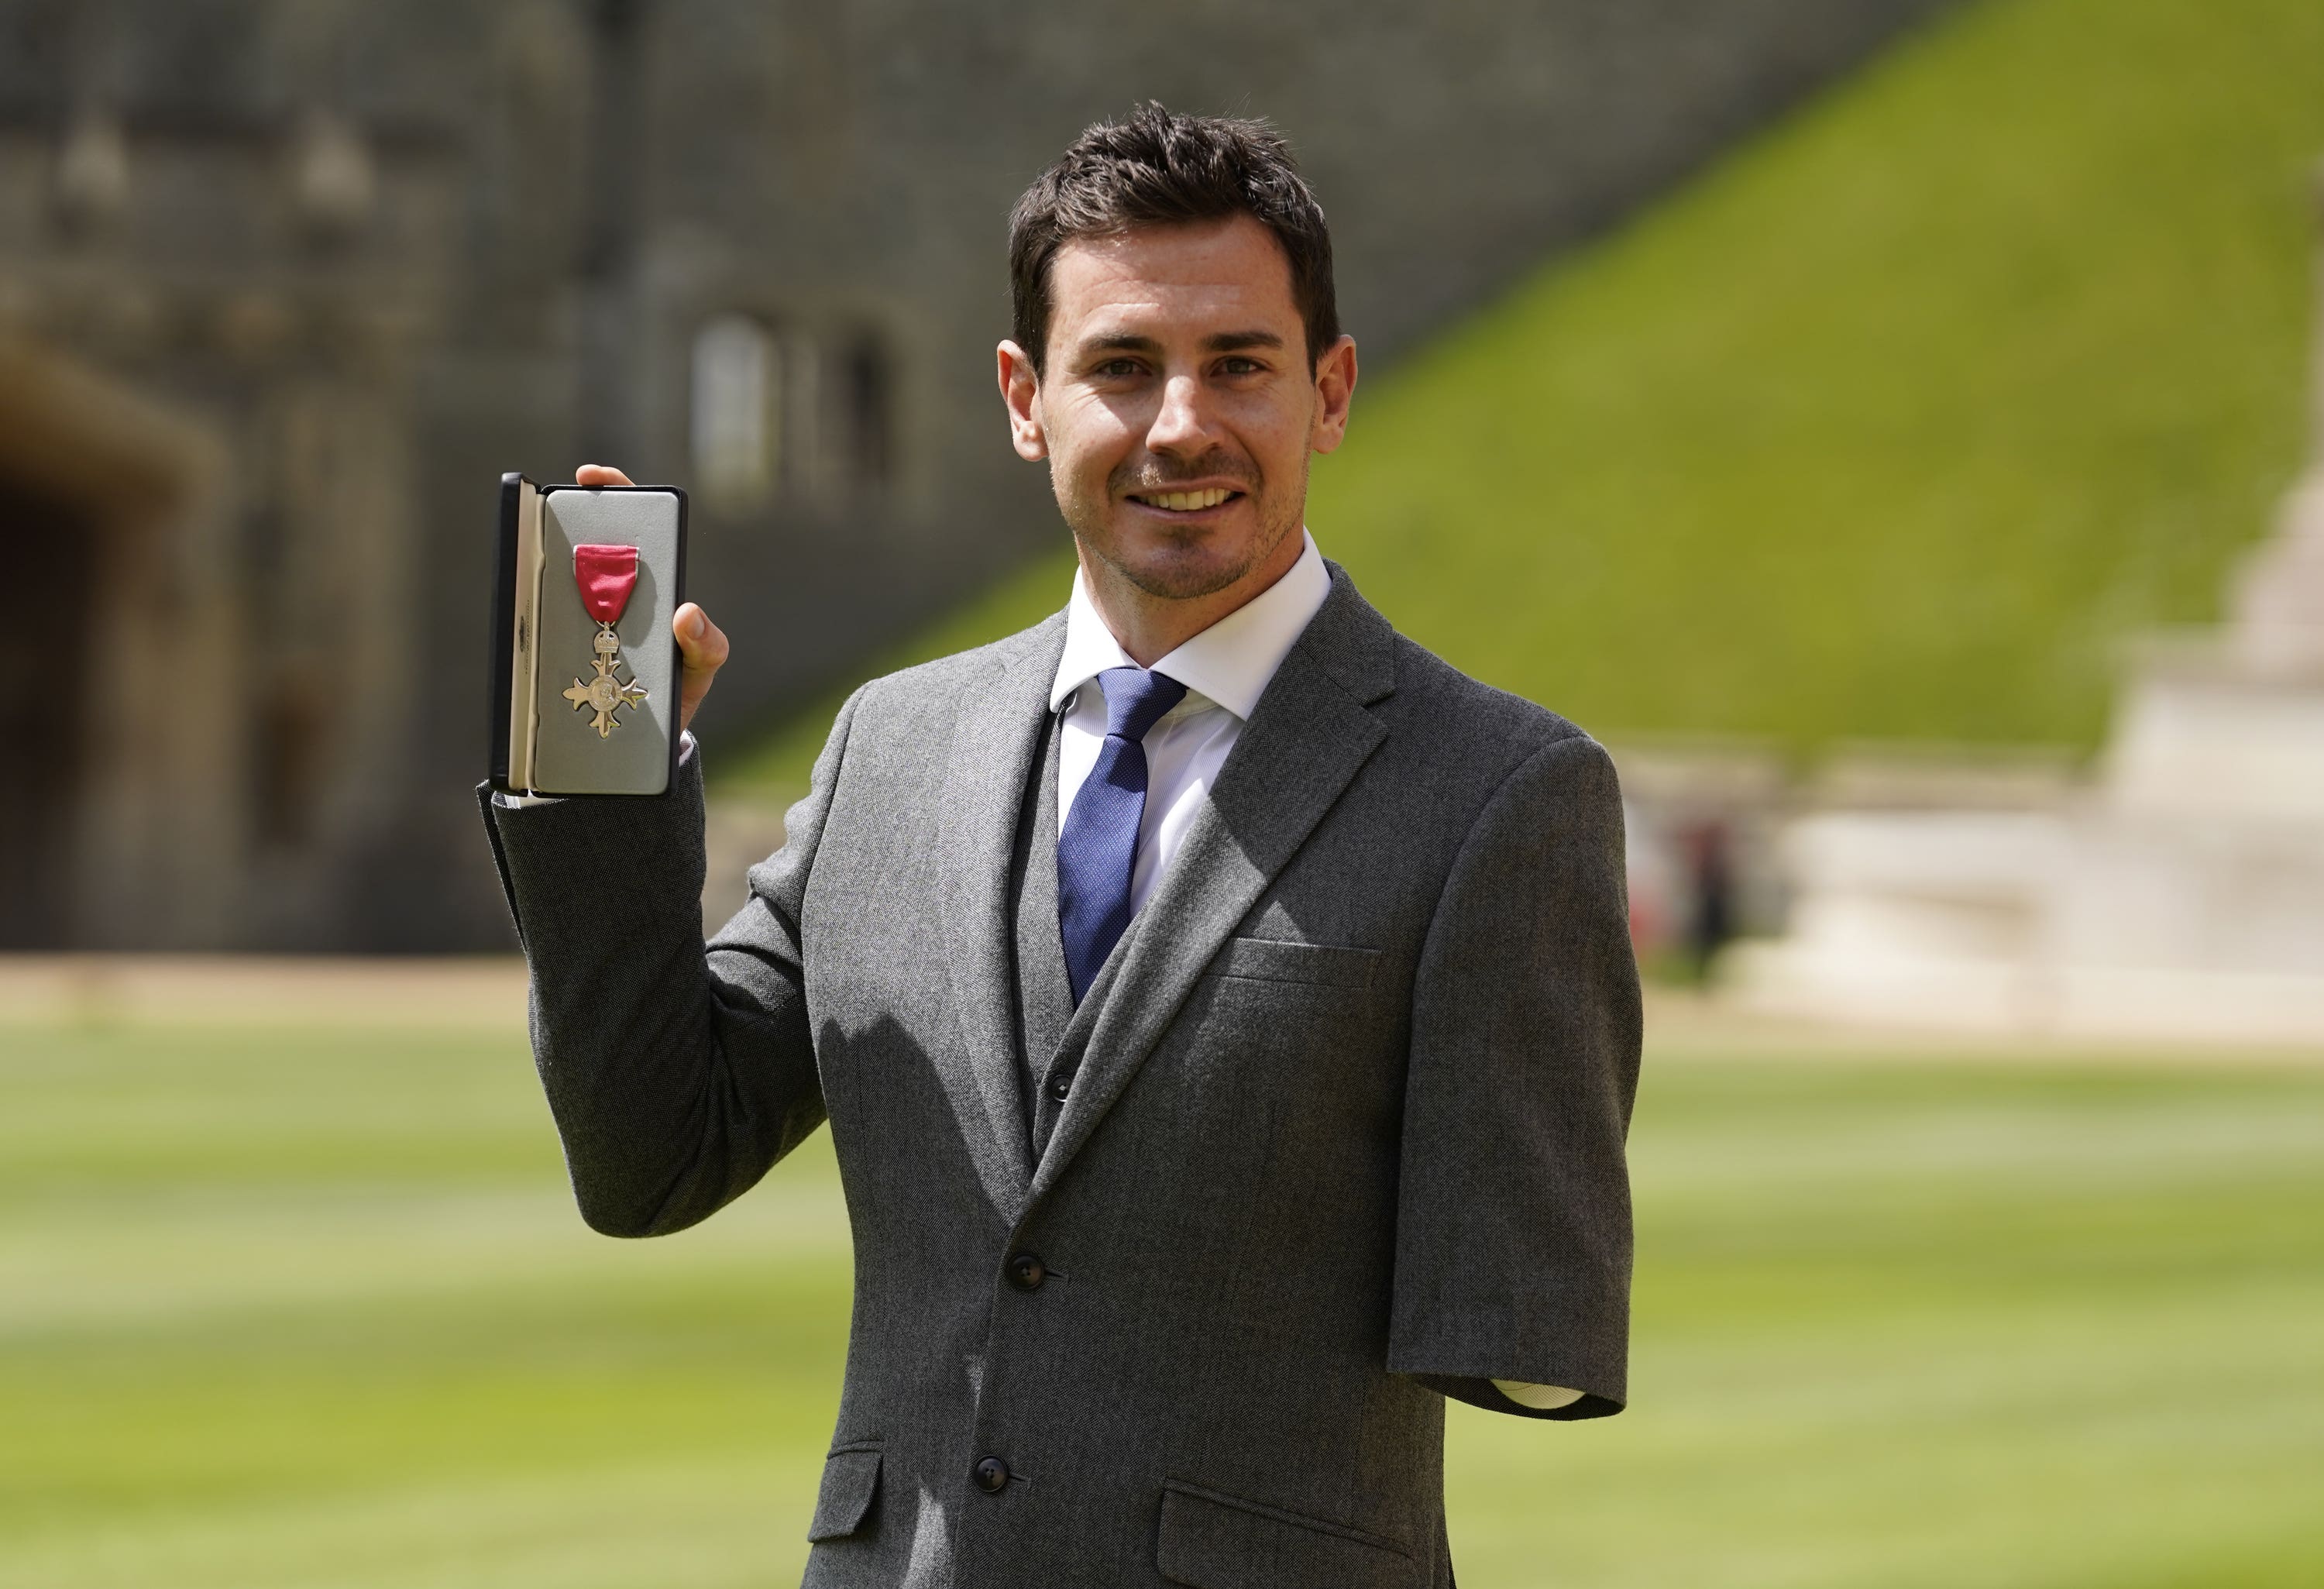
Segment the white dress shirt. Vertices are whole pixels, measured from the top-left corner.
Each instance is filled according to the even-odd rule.
[[[1154,670],[1186,686],[1186,696],[1160,718],[1143,741],[1148,767],[1148,790],[1132,877],[1130,901],[1133,916],[1146,903],[1160,873],[1173,857],[1260,696],[1282,661],[1329,594],[1330,580],[1314,540],[1303,530],[1304,551],[1292,568],[1264,591],[1158,660]],[[1065,647],[1050,694],[1051,710],[1065,710],[1058,755],[1057,808],[1061,823],[1096,762],[1107,728],[1107,707],[1096,675],[1108,669],[1139,666],[1123,651],[1088,597],[1083,576],[1077,569],[1071,590]]]
[[[1130,901],[1133,919],[1174,857],[1266,686],[1330,593],[1330,577],[1312,536],[1303,529],[1304,550],[1295,565],[1272,586],[1158,660],[1152,670],[1185,684],[1187,695],[1156,724],[1143,741],[1148,765],[1148,790],[1132,874]],[[1050,694],[1051,711],[1063,711],[1056,804],[1061,825],[1096,761],[1107,727],[1107,708],[1097,675],[1108,669],[1138,665],[1121,648],[1090,600],[1077,569],[1070,596],[1065,646]],[[1528,1409],[1554,1409],[1580,1400],[1580,1390],[1495,1380],[1502,1393]]]

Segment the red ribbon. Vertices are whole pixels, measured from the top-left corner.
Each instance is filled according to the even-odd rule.
[[[582,544],[574,548],[575,576],[586,612],[600,623],[610,624],[619,620],[636,583],[638,550],[635,546]]]

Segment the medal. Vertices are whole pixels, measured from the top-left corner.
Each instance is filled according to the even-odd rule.
[[[610,737],[621,707],[637,707],[649,692],[633,679],[621,679],[620,641],[614,628],[636,584],[638,550],[634,546],[576,545],[574,550],[575,578],[586,610],[599,625],[592,642],[594,676],[585,683],[578,676],[562,696],[574,703],[574,710],[595,709],[594,727],[601,738]]]

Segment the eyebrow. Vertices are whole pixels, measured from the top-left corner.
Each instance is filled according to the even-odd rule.
[[[1215,333],[1204,340],[1204,351],[1211,353],[1225,353],[1257,347],[1280,350],[1285,345],[1283,337],[1263,328]],[[1094,337],[1084,344],[1084,353],[1120,352],[1158,354],[1162,345],[1154,338],[1130,334]]]

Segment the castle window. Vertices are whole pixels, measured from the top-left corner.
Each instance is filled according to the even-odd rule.
[[[698,488],[714,506],[742,510],[762,503],[770,494],[781,472],[783,373],[780,344],[768,327],[748,315],[726,314],[706,322],[694,339],[691,377],[691,434],[694,467]]]
[[[890,461],[890,377],[885,349],[877,337],[866,331],[858,335],[845,351],[840,387],[844,408],[845,475],[852,485],[860,489],[876,489],[888,482]]]
[[[691,435],[696,485],[708,504],[723,512],[748,512],[777,497],[835,508],[875,493],[889,482],[892,469],[892,374],[884,345],[875,334],[860,328],[816,337],[787,325],[780,330],[753,315],[732,311],[705,321],[694,337],[691,374]]]

